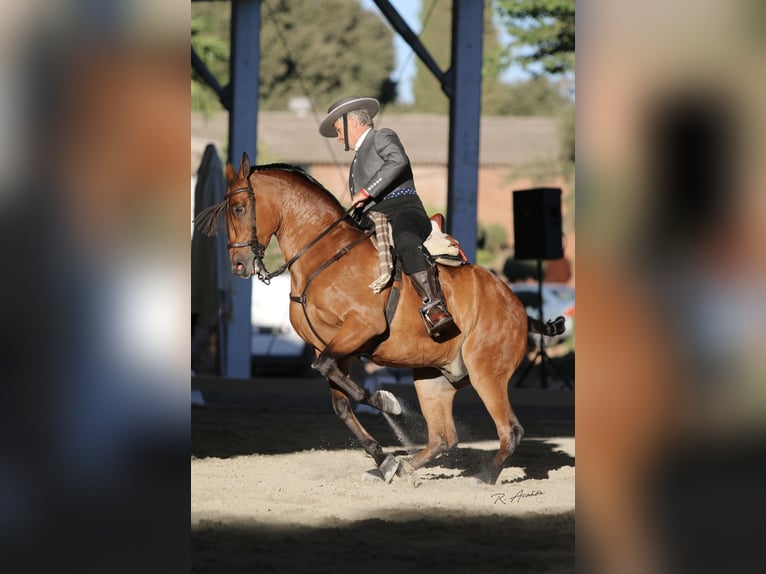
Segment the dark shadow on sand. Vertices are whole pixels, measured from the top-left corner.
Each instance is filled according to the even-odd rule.
[[[335,415],[329,405],[303,404],[293,405],[272,401],[255,404],[226,404],[192,407],[191,415],[192,429],[191,443],[192,455],[198,458],[211,457],[223,458],[253,454],[281,454],[313,449],[335,450],[361,447],[348,429]],[[515,409],[525,429],[524,445],[529,439],[559,436],[574,436],[574,409],[568,409],[528,406]],[[455,421],[460,443],[484,440],[497,440],[496,430],[490,417],[482,405],[455,405]],[[384,418],[380,415],[359,414],[359,420],[384,448],[402,449],[402,444]],[[417,407],[409,404],[409,412],[394,418],[411,442],[419,446],[428,440],[425,422]]]
[[[497,485],[508,484],[530,480],[547,480],[551,471],[567,466],[575,466],[575,458],[564,452],[557,449],[556,445],[547,443],[538,438],[529,438],[522,441],[505,466],[523,469],[526,476],[515,479],[499,480]],[[467,447],[459,446],[424,467],[431,470],[429,480],[438,479],[450,480],[459,477],[469,477],[479,474],[483,467],[490,462],[496,452]],[[434,475],[438,468],[462,471],[457,476],[450,474]]]
[[[206,521],[192,528],[191,543],[192,573],[284,572],[292,574],[345,573],[402,573],[413,572],[446,574],[575,572],[574,512],[552,515],[519,515],[488,494],[487,503],[494,513],[487,516],[466,517],[431,511],[428,516],[412,511],[392,511],[388,516],[317,528],[298,525],[287,526],[259,523],[234,525],[217,521]]]

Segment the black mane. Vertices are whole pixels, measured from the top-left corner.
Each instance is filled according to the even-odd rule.
[[[263,171],[274,170],[287,172],[297,175],[322,191],[337,204],[340,205],[340,203],[336,196],[331,192],[320,182],[300,167],[295,165],[283,163],[271,163],[273,164],[268,164],[252,166],[250,173],[251,174],[256,171]]]

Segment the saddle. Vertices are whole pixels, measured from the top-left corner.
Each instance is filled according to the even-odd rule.
[[[442,231],[444,216],[440,214],[434,214],[430,219],[432,228],[432,232],[424,242],[423,247],[427,257],[438,264],[450,266],[459,266],[469,262],[467,257],[456,239]],[[375,244],[378,251],[380,275],[369,286],[375,293],[379,293],[387,286],[391,279],[394,271],[393,239],[390,225],[386,216],[379,212],[369,212],[367,214],[374,224],[375,231],[371,239]]]
[[[458,241],[452,236],[443,232],[444,218],[442,214],[438,213],[430,217],[432,227],[432,231],[428,238],[425,240],[424,245],[431,257],[439,264],[450,266],[459,266],[468,263],[468,258],[460,246]]]

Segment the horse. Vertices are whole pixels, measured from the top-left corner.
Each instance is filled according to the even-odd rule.
[[[227,163],[228,188],[223,201],[202,211],[194,223],[204,234],[213,235],[225,219],[232,274],[242,278],[255,276],[265,282],[288,269],[291,278],[290,321],[301,338],[315,348],[316,358],[311,366],[328,380],[333,410],[371,456],[387,483],[396,475],[407,476],[459,444],[453,416],[453,400],[457,390],[472,385],[498,429],[499,449],[473,480],[493,485],[522,438],[524,431],[510,404],[507,385],[526,352],[528,330],[551,335],[557,329],[527,316],[525,308],[504,281],[483,267],[473,264],[440,268],[439,275],[446,302],[454,318],[453,331],[437,340],[429,336],[418,311],[421,301],[407,276],[402,274],[378,294],[367,287],[378,275],[378,255],[376,245],[368,239],[372,232],[361,229],[332,193],[301,169],[283,163],[251,167],[247,154],[243,154],[238,172]],[[387,413],[400,414],[402,408],[394,395],[386,391],[371,392],[351,379],[348,371],[353,358],[364,355],[377,365],[412,369],[419,405],[427,426],[427,444],[408,461],[386,453],[355,416],[350,400],[366,404]],[[286,262],[275,272],[269,272],[263,263],[264,250],[274,236]],[[399,297],[393,317],[386,316],[387,303]]]

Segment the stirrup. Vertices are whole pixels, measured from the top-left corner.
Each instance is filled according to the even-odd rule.
[[[422,318],[428,332],[432,337],[439,336],[443,330],[453,324],[454,320],[449,311],[447,311],[442,302],[437,300],[438,301],[433,301],[419,308],[419,312]],[[434,307],[441,307],[441,310],[445,313],[446,317],[435,323],[430,320],[429,313]]]

